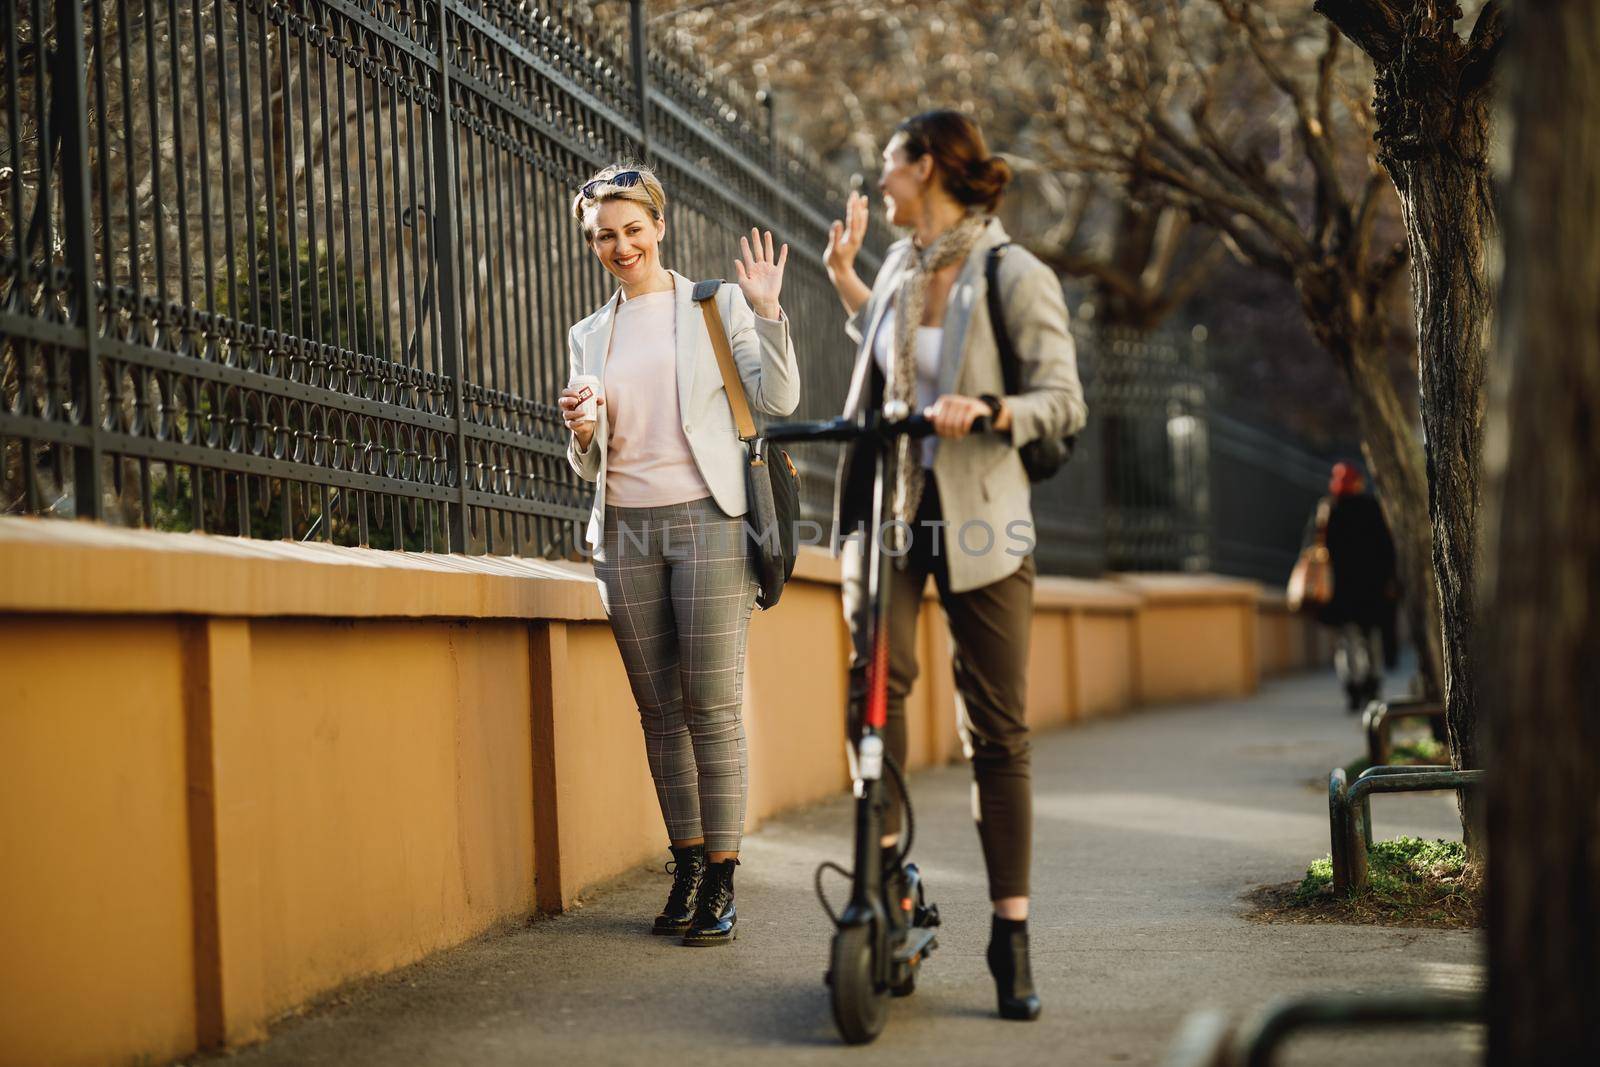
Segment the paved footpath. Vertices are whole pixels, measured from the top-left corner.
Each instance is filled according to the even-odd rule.
[[[870,1048],[844,1049],[835,1037],[822,978],[830,930],[810,887],[817,862],[848,857],[849,808],[843,798],[773,821],[748,838],[738,879],[741,939],[725,949],[689,950],[644,932],[669,882],[659,866],[626,875],[567,915],[496,933],[344,992],[330,1002],[276,1026],[269,1042],[228,1058],[235,1065],[644,1064],[711,1062],[750,1064],[1158,1064],[1181,1018],[1197,1006],[1245,1012],[1278,994],[1313,990],[1467,989],[1483,983],[1481,938],[1470,932],[1308,925],[1263,925],[1244,920],[1241,893],[1259,884],[1288,881],[1328,850],[1326,771],[1361,751],[1358,723],[1341,711],[1332,676],[1316,675],[1269,683],[1253,700],[1141,711],[1036,738],[1035,968],[1046,1011],[1034,1025],[999,1022],[983,957],[989,917],[964,766],[914,775],[919,860],[945,918],[942,947],[924,968],[916,996],[893,1003],[887,1032]],[[1295,1039],[1282,1063],[1307,1064],[1402,1055],[1410,1066],[1474,1063],[1481,1053],[1481,1030],[1458,1027],[1371,1035],[1321,1035]],[[1459,836],[1451,798],[1415,795],[1384,797],[1374,808],[1376,835]]]

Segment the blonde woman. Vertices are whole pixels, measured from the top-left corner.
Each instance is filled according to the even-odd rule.
[[[567,456],[579,475],[597,486],[587,532],[605,605],[640,715],[650,768],[674,859],[674,882],[652,933],[682,936],[685,945],[721,945],[737,937],[733,882],[746,810],[747,752],[741,712],[747,629],[758,589],[745,537],[745,459],[703,314],[692,300],[693,282],[663,266],[666,196],[659,179],[642,164],[617,164],[597,172],[576,191],[571,209],[590,249],[619,285],[611,300],[570,329],[570,375],[598,378],[598,399],[591,419],[574,388],[563,389],[558,402],[571,435]],[[788,249],[752,228],[734,264],[738,285],[723,285],[715,296],[751,408],[778,415],[791,413],[799,402],[800,379],[780,296]]]
[[[997,266],[1004,325],[1016,353],[1020,386],[1010,394],[986,300],[988,256],[1010,239],[993,215],[1011,174],[1007,163],[989,152],[977,123],[959,112],[941,109],[914,116],[897,127],[884,150],[880,187],[890,222],[911,232],[890,248],[870,288],[853,266],[867,229],[867,200],[852,194],[845,219],[834,223],[824,260],[849,317],[847,328],[858,348],[845,414],[856,419],[895,400],[927,414],[938,434],[919,443],[901,437],[891,501],[892,519],[911,528],[910,545],[891,571],[887,740],[890,755],[904,767],[907,744],[904,703],[917,673],[916,617],[927,580],[933,577],[951,631],[960,731],[974,774],[976,815],[993,909],[987,961],[996,983],[1000,1016],[1021,1021],[1037,1018],[1041,1003],[1032,979],[1029,943],[1032,794],[1025,688],[1035,569],[1030,483],[1018,450],[1034,440],[1074,433],[1085,423],[1086,410],[1060,281],[1050,269],[1020,247],[1005,248]],[[872,456],[863,448],[842,456],[835,512],[836,533],[847,535],[870,515]],[[843,556],[845,614],[854,632],[867,571],[862,538],[850,539]],[[886,888],[895,886],[900,806],[891,803],[885,815]],[[864,691],[868,656],[863,633],[853,632],[852,694]],[[971,433],[979,416],[987,417],[994,433]]]

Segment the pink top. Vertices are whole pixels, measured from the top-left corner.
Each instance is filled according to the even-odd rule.
[[[606,503],[623,507],[657,507],[700,499],[712,494],[700,472],[683,431],[677,380],[675,337],[676,291],[668,290],[622,300],[617,307],[602,383],[610,431],[607,446]]]

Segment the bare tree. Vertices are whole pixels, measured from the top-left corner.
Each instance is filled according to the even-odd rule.
[[[1421,400],[1429,476],[1429,508],[1433,529],[1433,563],[1440,595],[1446,703],[1452,761],[1458,768],[1481,765],[1476,726],[1479,703],[1478,671],[1473,656],[1485,365],[1492,305],[1486,251],[1497,230],[1487,163],[1490,143],[1490,79],[1504,36],[1501,0],[1484,2],[1467,40],[1455,31],[1464,9],[1452,0],[1316,0],[1315,8],[1376,63],[1375,132],[1380,158],[1400,196],[1409,247],[1421,370]],[[1475,845],[1469,817],[1469,847]]]
[[[933,106],[953,106],[972,113],[1007,151],[1020,173],[1006,212],[1009,230],[1061,273],[1086,280],[1092,288],[1097,322],[1144,332],[1156,328],[1200,289],[1225,251],[1208,228],[1194,226],[1188,212],[1127,197],[1096,176],[1041,168],[1028,157],[1035,146],[1033,107],[1041,84],[1052,85],[1060,78],[1031,36],[1035,25],[1024,7],[996,2],[831,3],[755,0],[722,0],[714,3],[662,0],[654,6],[654,27],[675,35],[720,76],[754,82],[787,105],[781,126],[837,165],[871,173],[888,132],[901,118]],[[1093,16],[1098,0],[1073,0],[1065,6]]]
[[[1060,273],[1088,281],[1093,289],[1094,319],[1102,325],[1127,328],[1142,333],[1157,329],[1206,286],[1228,251],[1212,229],[1195,223],[1187,212],[1168,205],[1146,203],[1090,175],[1058,175],[1034,161],[1013,156],[1016,177],[1000,212],[1009,232]],[[1072,181],[1070,190],[1053,190],[1063,176]],[[1035,216],[1048,212],[1054,217],[1036,222]]]
[[[1517,9],[1512,57],[1514,158],[1506,193],[1505,277],[1489,436],[1491,499],[1485,524],[1490,574],[1486,583],[1485,638],[1476,651],[1486,665],[1485,746],[1492,773],[1489,812],[1490,1065],[1573,1064],[1600,1060],[1600,1019],[1592,1001],[1600,976],[1600,725],[1595,698],[1600,694],[1600,613],[1596,609],[1600,555],[1600,502],[1591,485],[1600,457],[1594,412],[1600,405],[1600,250],[1593,236],[1600,185],[1600,90],[1593,59],[1600,50],[1600,7],[1588,0],[1528,0]]]
[[[1033,109],[1054,123],[1043,142],[1054,147],[1056,164],[1115,177],[1128,197],[1156,208],[1176,208],[1215,229],[1238,257],[1293,284],[1311,332],[1342,370],[1355,399],[1364,452],[1383,492],[1385,514],[1395,535],[1413,631],[1422,636],[1424,675],[1437,679],[1439,621],[1434,586],[1423,454],[1391,367],[1395,307],[1409,252],[1394,222],[1391,186],[1371,147],[1376,120],[1359,88],[1371,80],[1370,67],[1344,47],[1338,33],[1300,6],[1271,0],[1219,0],[1187,5],[1168,0],[1107,0],[1098,26],[1071,20],[1059,5],[1039,4],[1030,37],[1062,74]]]

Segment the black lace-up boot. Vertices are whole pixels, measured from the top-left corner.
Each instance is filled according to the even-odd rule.
[[[706,853],[703,845],[671,846],[673,882],[666,902],[652,929],[652,933],[658,935],[681,935],[689,929],[693,914],[694,904],[706,870]]]
[[[737,918],[734,903],[734,870],[738,863],[737,858],[707,864],[704,878],[701,883],[691,923],[683,938],[683,944],[693,946],[707,946],[727,943],[735,939]]]
[[[992,920],[991,939],[987,951],[988,966],[996,982],[999,1014],[1005,1019],[1027,1021],[1035,1020],[1041,1012],[1041,1003],[1033,984],[1029,954],[1029,937],[1026,920],[1009,920],[994,916]]]

